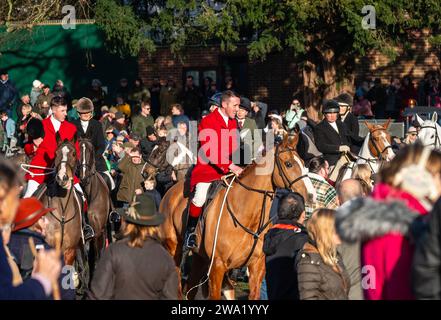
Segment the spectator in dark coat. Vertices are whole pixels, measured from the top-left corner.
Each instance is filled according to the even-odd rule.
[[[174,127],[177,128],[179,122],[184,122],[187,126],[187,128],[191,127],[189,125],[190,119],[184,114],[184,110],[180,104],[175,104],[171,106],[172,122]]]
[[[106,250],[98,263],[91,285],[90,298],[104,300],[120,300],[131,299],[154,300],[177,299],[179,286],[175,263],[170,255],[159,241],[159,226],[164,222],[164,216],[156,210],[155,202],[151,196],[143,194],[137,197],[127,210],[118,210],[125,221],[124,239],[110,245]]]
[[[375,116],[375,118],[380,119],[385,118],[385,110],[386,106],[387,98],[386,88],[382,85],[381,80],[380,78],[376,78],[374,82],[374,86],[369,90],[366,96],[367,100],[368,99],[372,106],[373,112]]]
[[[19,203],[20,185],[20,179],[18,175],[18,168],[14,166],[9,162],[0,159],[0,265],[0,300],[15,300],[19,299],[30,300],[39,300],[48,299],[52,292],[51,282],[58,280],[61,268],[61,264],[59,258],[53,250],[49,251],[39,251],[36,259],[34,271],[31,279],[25,280],[22,284],[13,281],[20,277],[18,269],[7,247],[9,241],[12,224],[14,220]]]
[[[153,149],[158,143],[158,138],[153,127],[149,125],[146,129],[146,138],[144,138],[140,141],[140,145],[143,161],[147,161]]]
[[[304,246],[297,256],[297,275],[299,287],[300,299],[305,300],[347,300],[350,286],[350,280],[345,267],[339,254],[336,247],[340,244],[335,228],[335,211],[328,209],[318,209],[308,221],[307,229],[310,239]]]
[[[191,75],[186,77],[186,84],[182,92],[181,101],[186,114],[194,120],[199,119],[201,112],[202,98],[202,94],[197,86],[193,83],[193,78]]]
[[[7,111],[9,114],[9,116],[13,116],[10,113],[15,103],[18,99],[18,91],[15,86],[15,84],[9,79],[8,70],[0,70],[0,111]]]
[[[418,244],[413,258],[412,275],[412,279],[413,293],[417,299],[441,300],[441,197],[434,206],[430,214],[427,229],[421,238]]]
[[[278,218],[277,223],[271,228],[265,236],[263,250],[265,254],[266,270],[266,276],[265,276],[269,300],[298,300],[299,296],[297,279],[294,275],[296,274],[295,261],[298,251],[301,250],[308,239],[308,235],[306,229],[303,224],[305,219],[305,209],[303,197],[297,193],[292,192],[281,198],[277,214]]]

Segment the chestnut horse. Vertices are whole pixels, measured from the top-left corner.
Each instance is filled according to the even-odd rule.
[[[93,240],[94,257],[95,262],[97,261],[100,255],[101,251],[105,246],[106,242],[106,229],[108,216],[111,208],[110,192],[106,183],[99,173],[96,171],[95,164],[95,158],[94,147],[90,139],[88,137],[79,139],[80,156],[79,169],[79,177],[81,181],[81,185],[88,201],[88,209],[87,213],[91,227],[95,230],[95,236]]]
[[[55,208],[55,210],[46,215],[48,222],[48,234],[46,240],[49,245],[55,247],[55,241],[54,236],[56,231],[59,231],[61,235],[61,247],[64,254],[65,265],[73,265],[76,255],[76,249],[81,245],[82,226],[80,201],[74,189],[74,182],[73,180],[77,163],[77,156],[75,147],[73,143],[67,140],[61,141],[57,132],[57,144],[56,155],[54,163],[55,175],[55,181],[50,182],[40,190],[36,192],[38,198],[48,207]]]
[[[249,270],[249,277],[250,299],[260,299],[260,288],[265,272],[265,260],[262,248],[264,235],[272,223],[269,216],[269,212],[276,188],[287,188],[300,193],[308,200],[308,192],[312,185],[303,167],[303,163],[296,151],[298,134],[292,140],[286,136],[281,144],[271,149],[255,163],[247,166],[241,176],[223,180],[228,184],[232,184],[230,189],[223,188],[219,191],[207,209],[207,214],[205,220],[205,230],[201,230],[200,223],[197,229],[199,243],[198,250],[193,253],[192,271],[188,280],[187,289],[192,288],[196,285],[207,270],[208,264],[211,258],[211,269],[208,276],[209,299],[219,300],[221,296],[221,291],[224,277],[229,270],[247,266]],[[168,190],[161,202],[159,210],[165,215],[166,219],[161,226],[161,237],[165,246],[174,258],[177,268],[181,263],[183,238],[187,216],[187,207],[189,199],[184,194],[184,181],[180,181]],[[187,293],[190,299],[194,298],[195,290]]]

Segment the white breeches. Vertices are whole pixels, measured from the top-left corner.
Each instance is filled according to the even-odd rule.
[[[207,198],[207,194],[211,183],[207,183],[202,182],[198,183],[197,183],[195,187],[195,192],[194,197],[192,201],[193,204],[198,207],[202,207],[204,204]]]

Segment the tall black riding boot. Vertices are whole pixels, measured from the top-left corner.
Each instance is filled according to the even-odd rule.
[[[184,240],[184,246],[189,249],[196,248],[197,246],[197,242],[196,233],[195,231],[198,221],[199,218],[197,217],[188,216]]]

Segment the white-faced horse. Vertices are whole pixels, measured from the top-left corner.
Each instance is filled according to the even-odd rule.
[[[371,173],[374,174],[378,172],[383,162],[392,160],[395,155],[392,149],[391,140],[391,136],[388,130],[391,121],[389,119],[384,125],[371,124],[365,121],[365,124],[369,131],[366,137],[355,162],[344,159],[344,154],[342,157],[343,160],[338,162],[335,169],[340,171],[335,181],[337,186],[342,181],[351,178],[354,165],[363,164],[368,164],[371,170]],[[345,164],[344,166],[340,165],[339,162]]]
[[[432,148],[437,149],[441,148],[441,127],[438,123],[438,117],[435,111],[431,119],[423,120],[416,114],[416,121],[420,124],[421,128],[418,134],[418,138],[424,146],[428,146]]]

